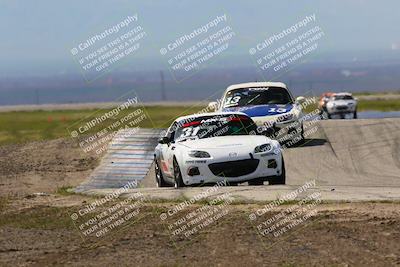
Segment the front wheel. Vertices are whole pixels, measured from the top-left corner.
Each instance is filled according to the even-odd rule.
[[[185,186],[183,182],[183,181],[180,169],[178,164],[175,158],[173,160],[174,178],[174,187],[176,188],[180,188]]]
[[[304,144],[305,142],[304,128],[304,124],[302,122],[301,124],[300,139],[298,142],[299,147],[300,146]]]
[[[353,119],[357,119],[357,111],[354,111],[353,115]]]
[[[282,170],[280,175],[278,176],[276,176],[269,180],[269,185],[284,185],[286,182],[286,178],[285,165],[283,157],[282,158]]]
[[[162,172],[158,164],[157,160],[155,160],[155,172],[157,187],[166,187],[168,186],[166,182],[164,180]]]

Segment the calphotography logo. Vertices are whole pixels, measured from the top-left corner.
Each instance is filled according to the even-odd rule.
[[[124,199],[120,199],[121,194],[128,192],[128,190],[137,187],[137,181],[132,181],[108,194],[82,207],[77,212],[71,213],[70,218],[84,241],[96,241],[114,232],[117,232],[125,226],[134,222],[140,219],[140,212],[142,208],[148,200],[141,192],[133,193]]]
[[[221,187],[227,185],[227,181],[222,181],[209,188],[202,189],[200,193],[196,194],[189,199],[174,206],[169,208],[167,211],[160,214],[160,219],[166,228],[169,235],[175,246],[179,248],[181,245],[180,239],[194,240],[201,233],[214,226],[226,216],[228,215],[233,198],[229,192],[225,193],[221,192]]]
[[[71,54],[78,64],[82,71],[84,78],[89,82],[93,81],[112,69],[120,62],[129,57],[137,53],[141,47],[141,43],[147,34],[142,25],[140,25],[138,13],[137,14],[129,15],[121,21],[89,37],[85,40],[79,43],[71,49]]]
[[[278,199],[267,204],[248,215],[248,219],[255,229],[257,233],[266,247],[270,247],[281,241],[284,235],[289,235],[302,227],[306,226],[306,224],[312,222],[312,218],[317,216],[317,208],[321,201],[321,192],[316,187],[316,180],[311,180],[294,190],[287,193]],[[294,205],[290,203],[294,201]]]
[[[249,53],[255,61],[258,68],[266,81],[278,77],[292,68],[297,64],[302,62],[321,46],[321,41],[325,35],[325,34],[320,25],[317,24],[317,17],[315,13],[306,16],[292,25],[279,32],[276,32],[266,38],[249,49]]]
[[[194,29],[191,32],[185,33],[180,36],[160,49],[160,53],[166,60],[169,68],[176,81],[180,82],[193,75],[200,70],[204,68],[217,58],[226,53],[229,48],[230,44],[236,35],[232,27],[228,22],[228,18],[227,14],[222,14],[215,17],[206,23]]]
[[[144,106],[140,102],[135,92],[131,92],[119,98],[115,103],[110,105],[107,109],[100,109],[94,112],[85,118],[68,126],[67,130],[72,138],[78,143],[83,152],[91,154],[100,155],[107,151],[112,140],[117,140],[114,138],[121,138],[120,131],[126,130],[123,134],[131,136],[137,135],[141,125],[151,123],[151,121]]]

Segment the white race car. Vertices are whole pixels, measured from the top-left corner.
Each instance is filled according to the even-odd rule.
[[[161,138],[155,150],[155,164],[156,182],[159,187],[173,185],[177,188],[189,185],[214,183],[224,181],[232,185],[248,181],[250,185],[262,185],[264,181],[269,181],[269,184],[285,184],[285,168],[280,146],[278,142],[263,135],[256,135],[256,126],[251,118],[242,113],[207,113],[187,116],[176,119],[169,128],[165,136]]]
[[[333,114],[334,115],[338,115],[342,118],[345,118],[346,113],[347,114],[351,114],[355,120],[357,117],[357,99],[353,98],[352,94],[348,93],[333,93],[335,94],[331,95],[329,99],[328,99],[323,111],[327,113],[328,118],[331,118]]]
[[[286,141],[296,139],[296,142],[302,142],[304,139],[303,116],[301,104],[305,101],[305,97],[299,97],[295,100],[285,84],[280,82],[252,82],[232,85],[227,88],[220,103],[216,102],[209,103],[209,108],[214,109],[220,112],[243,112],[252,118],[259,127],[259,131],[261,131],[271,138],[278,140],[282,143]]]

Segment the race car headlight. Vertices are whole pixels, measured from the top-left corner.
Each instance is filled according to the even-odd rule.
[[[290,113],[291,114],[286,114],[281,117],[281,121],[289,121],[293,119],[294,115]]]
[[[271,144],[262,144],[264,145],[257,146],[254,151],[254,153],[261,153],[270,152],[272,148]]]
[[[189,156],[196,158],[209,158],[211,157],[209,153],[205,151],[201,151],[196,150],[188,152]]]

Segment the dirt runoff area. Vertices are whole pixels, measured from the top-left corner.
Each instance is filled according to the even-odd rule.
[[[73,141],[61,139],[50,141],[0,147],[0,266],[35,266],[62,265],[85,266],[254,266],[400,266],[400,204],[391,202],[364,203],[319,203],[313,206],[307,202],[302,208],[310,208],[311,212],[299,221],[293,215],[298,211],[294,208],[298,203],[290,202],[271,208],[270,203],[239,203],[199,201],[193,204],[184,199],[173,202],[148,202],[139,195],[134,199],[125,200],[116,198],[105,199],[68,193],[66,188],[77,185],[85,179],[98,163],[98,158],[83,153]],[[273,228],[285,219],[285,226]],[[111,218],[116,214],[120,214],[122,220]],[[212,210],[213,215],[207,219],[203,215],[209,215]]]

